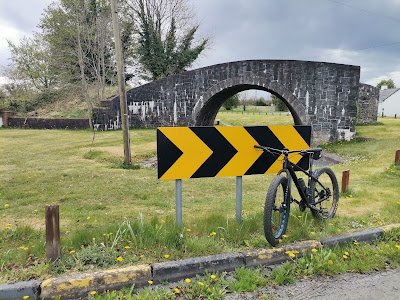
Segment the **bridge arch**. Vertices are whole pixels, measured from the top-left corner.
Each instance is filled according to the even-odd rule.
[[[277,81],[271,81],[265,78],[257,76],[245,76],[241,77],[230,78],[219,82],[201,95],[195,104],[192,115],[192,123],[196,126],[213,126],[217,113],[225,101],[230,97],[240,92],[251,89],[263,90],[276,96],[282,100],[288,108],[292,115],[295,125],[311,125],[310,120],[302,103],[298,100],[296,96],[291,93]]]
[[[264,90],[273,94],[282,99],[292,114],[295,124],[313,125],[313,144],[353,138],[355,134],[355,126],[357,119],[357,101],[359,89],[360,66],[320,62],[289,60],[247,60],[223,63],[176,74],[132,89],[127,92],[128,112],[130,126],[142,127],[212,125],[216,115],[223,102],[231,96],[241,91],[252,89]],[[93,110],[95,125],[100,131],[121,128],[121,116],[119,104],[119,95],[106,101],[102,101],[102,107]]]

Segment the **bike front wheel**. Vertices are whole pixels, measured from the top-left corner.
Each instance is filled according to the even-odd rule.
[[[321,168],[316,170],[314,176],[318,180],[312,179],[310,184],[311,194],[311,203],[319,210],[311,209],[313,216],[320,219],[326,219],[333,218],[336,212],[338,204],[339,198],[339,192],[338,183],[335,175],[333,171],[329,168]]]
[[[288,222],[290,209],[290,198],[288,186],[288,182],[287,178],[281,175],[277,175],[272,181],[268,190],[265,203],[264,212],[264,230],[265,236],[267,240],[272,246],[276,246],[279,242],[286,230]]]

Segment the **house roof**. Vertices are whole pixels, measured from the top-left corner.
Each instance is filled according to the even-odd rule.
[[[393,88],[395,89],[391,89],[381,90],[379,92],[379,102],[383,102],[384,101],[395,93],[399,90],[400,90],[400,88]]]

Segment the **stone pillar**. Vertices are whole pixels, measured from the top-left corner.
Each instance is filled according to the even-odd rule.
[[[3,125],[4,127],[8,127],[8,118],[11,116],[12,112],[10,111],[2,111],[1,113]]]

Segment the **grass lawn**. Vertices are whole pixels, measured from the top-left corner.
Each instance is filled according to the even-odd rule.
[[[210,178],[183,180],[183,229],[175,228],[175,206],[174,181],[158,181],[156,169],[120,169],[123,152],[121,131],[97,132],[90,154],[93,133],[88,131],[0,129],[0,283],[37,278],[41,279],[64,273],[111,267],[127,264],[154,262],[268,246],[263,235],[262,215],[266,191],[274,175],[256,175],[243,177],[243,224],[235,224],[235,178]],[[357,127],[357,140],[350,142],[341,142],[323,145],[323,147],[350,160],[349,164],[332,166],[340,183],[342,170],[350,169],[350,192],[341,196],[336,217],[328,222],[315,221],[309,212],[301,213],[293,207],[285,242],[319,237],[399,222],[400,210],[400,167],[393,166],[395,151],[400,148],[400,119],[379,119],[381,125]],[[51,264],[45,262],[44,213],[45,205],[60,205],[62,256],[58,262]],[[152,129],[131,129],[131,142],[134,159],[140,161],[156,154],[156,131]],[[235,113],[221,113],[217,116],[222,122],[235,125],[274,124],[290,119],[289,125],[294,123],[291,116],[281,115],[276,121],[259,121],[266,115],[255,115],[252,123],[247,114]]]

